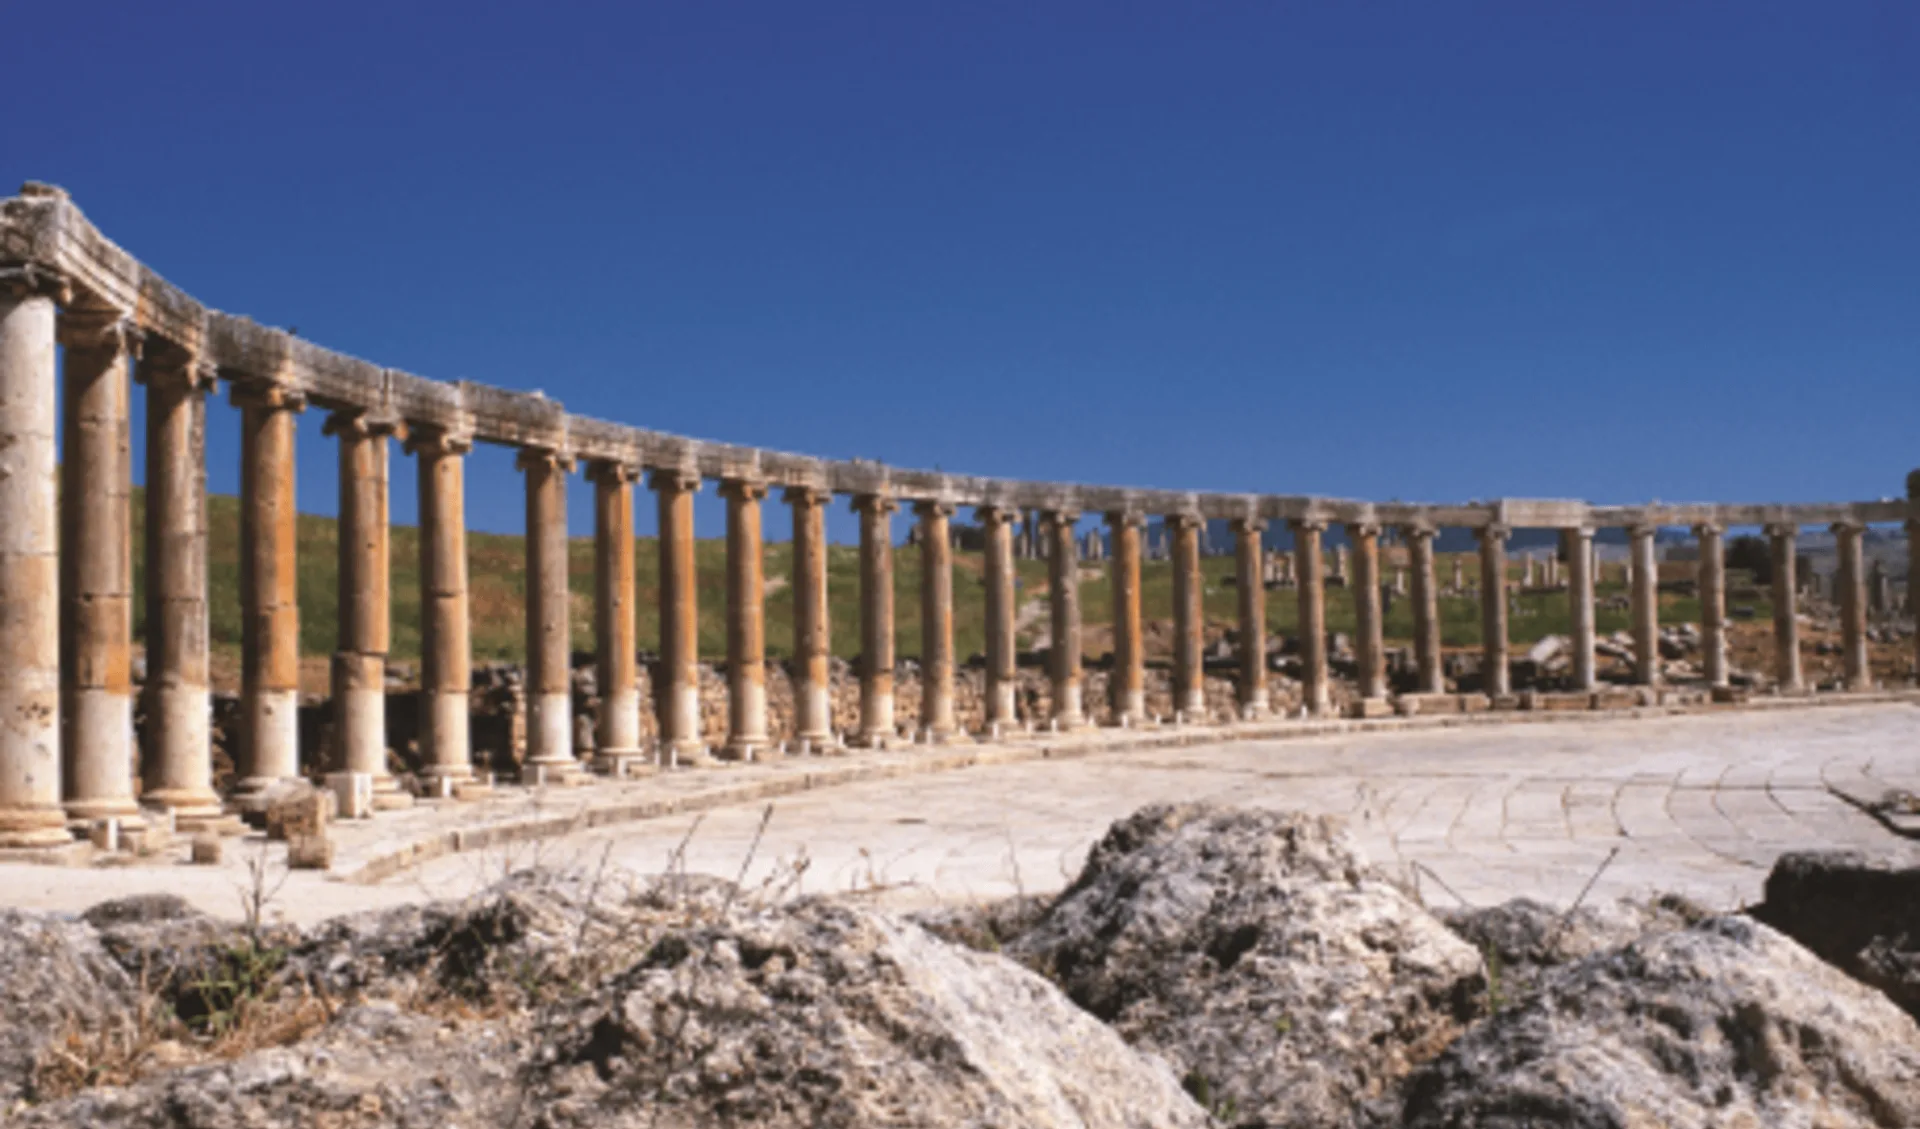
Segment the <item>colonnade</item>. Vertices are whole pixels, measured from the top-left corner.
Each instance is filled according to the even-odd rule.
[[[970,506],[985,543],[985,735],[1002,736],[1028,723],[1018,703],[1015,525],[1037,509],[1046,543],[1049,730],[1148,723],[1141,589],[1142,534],[1152,516],[1169,532],[1174,589],[1173,718],[1208,722],[1202,535],[1207,519],[1227,518],[1236,540],[1238,715],[1257,718],[1271,710],[1263,532],[1277,519],[1292,530],[1302,709],[1320,715],[1332,709],[1323,536],[1338,524],[1352,553],[1340,577],[1355,597],[1356,713],[1388,710],[1380,540],[1390,530],[1409,550],[1416,697],[1445,692],[1434,543],[1439,528],[1465,526],[1479,537],[1484,691],[1496,706],[1510,698],[1505,550],[1515,510],[1561,532],[1568,568],[1575,691],[1595,690],[1592,530],[1603,522],[1630,528],[1636,674],[1644,684],[1658,681],[1656,526],[1693,523],[1702,545],[1699,581],[1707,681],[1728,681],[1722,525],[1765,517],[1773,548],[1773,601],[1781,686],[1801,688],[1794,536],[1809,519],[1829,521],[1837,539],[1847,686],[1868,687],[1863,533],[1869,521],[1903,521],[1920,533],[1920,501],[1827,506],[1604,509],[1571,502],[1418,506],[1270,496],[1185,494],[974,479],[693,442],[570,415],[547,399],[382,370],[196,304],[98,235],[59,190],[33,186],[1,207],[0,361],[0,848],[50,846],[105,818],[136,828],[158,810],[183,829],[228,829],[231,815],[315,764],[370,780],[379,808],[413,801],[387,768],[386,691],[390,638],[389,458],[393,441],[418,460],[420,543],[420,793],[445,797],[478,792],[470,735],[471,651],[464,466],[476,440],[512,447],[526,486],[527,777],[557,783],[596,768],[621,773],[769,755],[762,509],[776,487],[792,515],[794,737],[788,751],[966,740],[956,706],[951,520]],[[322,410],[339,455],[339,586],[331,749],[300,749],[295,418],[310,405]],[[216,792],[211,758],[205,441],[208,399],[222,382],[241,417],[241,725],[236,793]],[[596,765],[583,763],[572,726],[566,488],[581,464],[595,492]],[[844,495],[859,522],[859,718],[851,733],[836,733],[831,712],[825,508]],[[702,729],[694,505],[708,481],[726,506],[727,732]],[[893,517],[904,503],[919,526],[922,708],[906,727],[897,718],[894,688]],[[1086,700],[1076,530],[1084,512],[1104,515],[1115,642],[1107,701]],[[636,653],[634,486],[644,481],[658,508],[660,661],[654,687],[659,739],[645,747]],[[146,385],[146,673],[134,679],[130,378]],[[135,749],[135,684],[146,723]]]

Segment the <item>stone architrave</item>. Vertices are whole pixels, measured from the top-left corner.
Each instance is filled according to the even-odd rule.
[[[1085,723],[1082,687],[1080,616],[1077,582],[1077,566],[1071,551],[1075,523],[1080,516],[1075,510],[1047,510],[1044,515],[1049,573],[1051,625],[1050,676],[1052,692],[1052,721],[1056,729],[1063,731],[1081,728]]]
[[[788,488],[782,496],[791,508],[793,531],[794,646],[793,679],[796,748],[802,745],[815,752],[824,752],[835,747],[830,680],[830,625],[825,508],[832,497],[826,490],[805,486]]]
[[[1508,613],[1505,545],[1511,529],[1503,524],[1493,523],[1475,530],[1480,552],[1480,598],[1483,638],[1483,688],[1490,698],[1504,697],[1511,692],[1508,633]]]
[[[1303,706],[1313,715],[1323,715],[1331,708],[1326,631],[1322,539],[1327,523],[1317,520],[1296,519],[1290,522],[1295,542],[1294,552],[1298,582],[1299,639],[1303,670],[1302,681]]]
[[[340,411],[330,415],[323,430],[337,438],[339,449],[339,496],[337,594],[337,647],[331,661],[332,702],[335,713],[333,759],[335,771],[371,777],[374,808],[390,810],[410,806],[411,798],[387,769],[386,674],[390,645],[389,438],[400,430],[397,420],[376,418],[363,411]]]
[[[710,761],[703,735],[699,683],[698,590],[693,513],[694,496],[700,488],[700,476],[685,469],[655,469],[649,473],[648,486],[655,492],[658,506],[660,673],[653,686],[659,723],[659,765],[702,765]]]
[[[240,787],[243,804],[252,802],[273,783],[299,776],[298,708],[299,620],[297,597],[297,514],[295,498],[295,416],[306,407],[303,394],[270,383],[234,384],[230,398],[242,411],[242,490],[240,532],[242,628],[242,732],[245,750]]]
[[[1243,517],[1232,520],[1231,527],[1235,538],[1238,626],[1240,653],[1239,704],[1244,717],[1256,718],[1268,713],[1270,706],[1266,659],[1266,595],[1263,582],[1264,558],[1262,538],[1267,523],[1260,518]]]
[[[1775,522],[1767,527],[1772,556],[1772,588],[1776,658],[1775,673],[1777,683],[1782,691],[1797,692],[1804,688],[1800,661],[1797,605],[1798,587],[1797,578],[1796,525]]]
[[[728,593],[727,616],[729,703],[729,738],[724,752],[729,760],[750,761],[769,745],[765,659],[763,551],[761,504],[767,488],[759,481],[727,480],[720,489],[727,502],[728,525],[727,542]]]
[[[549,449],[524,448],[515,460],[526,476],[526,597],[528,736],[527,760],[521,771],[541,781],[563,780],[580,772],[573,751],[570,612],[571,599],[568,578],[566,480],[576,464],[570,454]]]
[[[860,494],[853,498],[852,506],[860,519],[860,610],[862,647],[860,666],[860,727],[855,743],[867,748],[884,748],[896,738],[894,683],[895,651],[891,516],[897,507],[895,500],[883,494]],[[1070,545],[1064,555],[1071,567],[1072,555]]]
[[[468,571],[464,517],[464,457],[472,449],[469,435],[440,427],[411,425],[404,447],[417,458],[420,532],[421,625],[420,749],[425,766],[422,771],[429,794],[452,794],[473,778],[470,720],[471,664]]]

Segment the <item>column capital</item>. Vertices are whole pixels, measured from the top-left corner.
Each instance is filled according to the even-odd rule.
[[[1163,524],[1170,529],[1187,530],[1200,528],[1204,523],[1204,519],[1198,514],[1187,512],[1167,514],[1163,516]]]
[[[404,422],[395,417],[374,415],[370,409],[360,408],[348,408],[331,411],[323,423],[323,434],[359,438],[400,436],[404,441],[406,433]]]
[[[1143,529],[1147,523],[1147,519],[1144,513],[1132,511],[1108,511],[1103,518],[1110,528],[1115,529],[1126,528]]]
[[[786,486],[782,493],[783,500],[790,505],[825,505],[831,501],[833,491],[824,487],[808,485]]]
[[[1692,530],[1696,537],[1720,535],[1724,533],[1724,526],[1718,522],[1700,522],[1692,525]]]
[[[1770,538],[1779,539],[1791,539],[1797,536],[1799,526],[1795,523],[1788,523],[1776,522],[1765,525],[1765,531]]]
[[[1042,521],[1049,527],[1056,528],[1063,526],[1070,528],[1077,523],[1081,515],[1078,509],[1064,508],[1042,510]]]
[[[408,453],[442,456],[451,455],[465,455],[471,451],[474,442],[470,433],[433,424],[410,424],[406,427],[403,448]]]
[[[0,298],[16,301],[31,297],[47,297],[64,306],[71,300],[72,290],[71,284],[64,274],[42,265],[29,263],[0,264]]]
[[[1244,535],[1255,535],[1263,532],[1267,529],[1269,524],[1265,518],[1256,516],[1242,516],[1229,519],[1229,527],[1235,534]]]
[[[647,483],[650,488],[661,493],[696,492],[700,489],[702,479],[696,471],[679,468],[650,468],[647,473]]]
[[[1004,503],[982,503],[974,507],[975,515],[984,525],[1011,524],[1020,519],[1022,512],[1020,507]]]
[[[940,517],[951,517],[955,511],[955,505],[949,501],[937,499],[928,499],[914,502],[913,509],[916,515],[921,518]]]
[[[751,501],[758,502],[766,496],[768,488],[764,481],[755,479],[724,479],[718,488],[717,493],[728,500],[746,502]]]
[[[1325,519],[1317,518],[1295,518],[1288,521],[1289,528],[1297,534],[1306,532],[1317,533],[1325,532],[1329,524]]]
[[[217,369],[211,364],[191,355],[185,355],[175,352],[162,356],[154,355],[155,351],[143,349],[141,358],[134,370],[134,380],[152,389],[198,393],[210,390],[217,384]]]
[[[1626,527],[1630,537],[1636,539],[1653,537],[1657,534],[1659,527],[1657,523],[1646,521],[1639,521],[1630,524]]]
[[[1382,531],[1382,525],[1377,521],[1373,520],[1347,521],[1345,527],[1350,537],[1356,539],[1364,537],[1369,538],[1377,538]]]
[[[643,471],[639,465],[618,460],[594,458],[587,460],[585,476],[592,482],[613,487],[629,485],[636,482],[641,478]]]
[[[898,507],[897,500],[890,495],[874,493],[862,493],[853,495],[850,501],[850,510],[863,514],[870,513],[880,516],[891,515]]]
[[[56,327],[57,340],[64,348],[82,350],[111,350],[139,356],[147,334],[119,310],[95,308],[68,308],[60,313]]]
[[[1831,532],[1837,535],[1851,534],[1856,535],[1864,533],[1867,524],[1859,519],[1848,518],[1833,522],[1830,527]]]
[[[577,464],[573,453],[542,447],[523,447],[518,450],[515,459],[515,467],[520,470],[545,469],[558,471],[563,474],[572,472]]]
[[[1420,540],[1430,542],[1438,535],[1438,530],[1430,524],[1418,523],[1403,524],[1398,527],[1400,534],[1410,542]]]
[[[229,396],[231,404],[236,408],[247,409],[255,408],[273,411],[303,412],[307,405],[307,398],[304,392],[268,381],[258,380],[235,381],[230,385]]]
[[[1500,523],[1491,523],[1485,526],[1475,527],[1473,531],[1476,538],[1484,545],[1490,541],[1503,544],[1512,533],[1512,526]]]

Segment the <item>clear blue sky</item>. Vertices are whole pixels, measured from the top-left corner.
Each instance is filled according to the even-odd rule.
[[[431,376],[541,389],[579,410],[693,435],[969,472],[1166,486],[1439,500],[1526,494],[1610,501],[1864,498],[1895,494],[1920,458],[1920,5],[1904,3],[915,4],[211,4],[7,4],[9,110],[0,119],[0,182],[60,182],[109,235],[201,299],[358,355]],[[506,453],[474,457],[469,514],[476,528],[519,530],[522,493]],[[335,510],[335,454],[312,412],[301,424],[302,508]],[[214,490],[237,488],[237,428],[223,398],[209,449]],[[411,460],[395,455],[395,520],[414,518]],[[589,528],[588,485],[574,480],[574,523]],[[702,531],[720,529],[720,502],[704,494]]]

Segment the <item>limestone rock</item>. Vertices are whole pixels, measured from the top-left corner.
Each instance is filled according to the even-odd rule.
[[[52,1066],[68,1037],[118,1024],[132,1009],[134,984],[101,945],[87,923],[10,910],[0,912],[0,1034],[0,1121],[19,1102],[37,1100],[39,1071]]]
[[[1883,997],[1845,977],[1776,931],[1745,917],[1722,917],[1685,930],[1658,933],[1567,966],[1547,976],[1537,991],[1478,1025],[1407,1082],[1403,1129],[1515,1129],[1549,1125],[1574,1129],[1701,1129],[1742,1126],[1884,1129],[1920,1124],[1920,1028]]]
[[[1198,1099],[1230,1124],[1311,1127],[1360,1125],[1364,1105],[1389,1093],[1398,1078],[1445,1047],[1479,1011],[1485,988],[1479,954],[1400,890],[1372,870],[1344,833],[1322,818],[1257,811],[1160,805],[1115,824],[1091,853],[1083,873],[1035,927],[1007,950],[1054,978],[1072,998],[1135,1044],[1170,1058]]]
[[[1631,942],[1653,931],[1683,928],[1708,916],[1706,912],[1680,898],[1671,895],[1646,903],[1623,901],[1563,911],[1523,897],[1493,906],[1438,911],[1443,922],[1487,959],[1492,1001],[1512,1002],[1532,988],[1552,968]]]
[[[1778,859],[1766,882],[1764,903],[1755,909],[1755,916],[1797,940],[1829,963],[1883,992],[1915,1018],[1920,1020],[1920,866],[1901,866],[1891,860],[1871,859],[1857,852],[1793,852]]]

